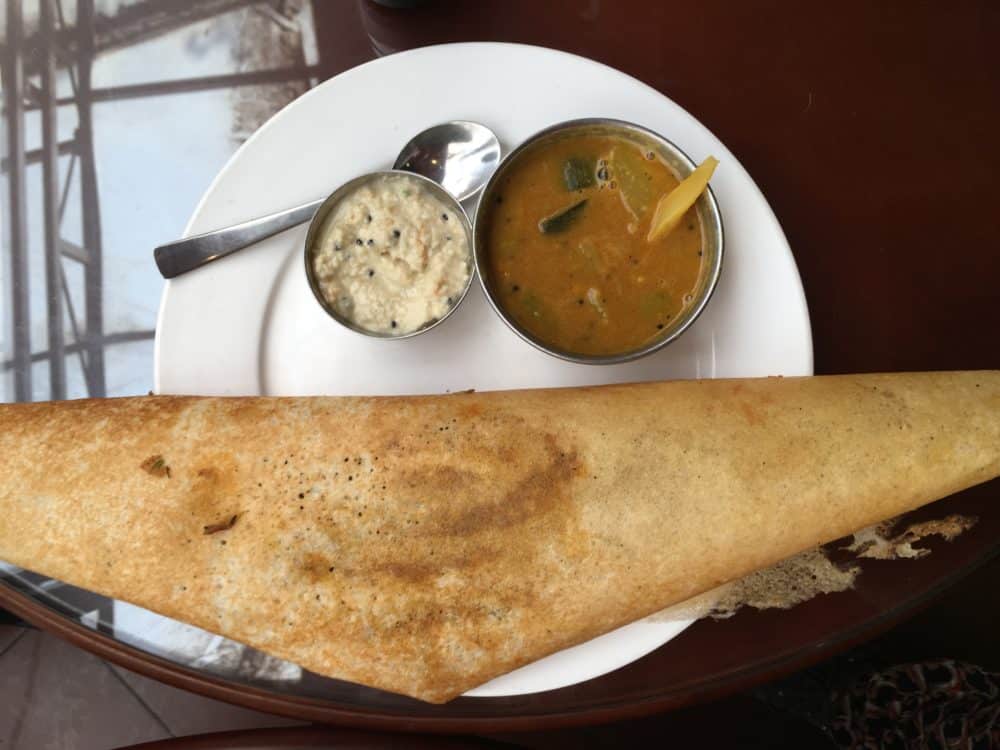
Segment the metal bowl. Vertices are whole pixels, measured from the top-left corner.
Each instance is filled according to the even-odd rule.
[[[410,338],[430,330],[443,322],[457,309],[465,298],[471,286],[474,273],[472,254],[472,230],[468,216],[459,202],[436,182],[424,176],[402,170],[385,170],[362,175],[343,184],[320,205],[310,222],[305,240],[303,257],[308,284],[317,302],[328,315],[347,329],[371,338],[394,340]],[[326,218],[339,202],[355,189],[367,183],[385,177],[409,180],[428,190],[437,197],[458,216],[470,250],[468,279],[461,293],[444,315],[413,331],[397,334],[393,334],[371,331],[360,326],[338,313],[323,295],[313,267],[314,246]]]
[[[486,186],[476,211],[473,232],[475,265],[485,294],[495,312],[518,336],[538,349],[561,359],[582,364],[615,364],[634,360],[661,349],[676,339],[691,326],[706,306],[717,285],[721,273],[723,256],[723,225],[717,202],[710,186],[695,203],[703,238],[703,258],[702,269],[692,302],[653,339],[642,347],[609,355],[588,355],[556,348],[524,329],[503,307],[497,298],[491,279],[488,260],[487,232],[490,210],[495,205],[494,194],[507,172],[524,155],[544,145],[567,137],[585,135],[615,136],[634,142],[644,149],[653,151],[662,158],[678,179],[683,179],[693,171],[695,164],[682,150],[661,135],[636,124],[607,118],[589,118],[563,122],[544,129],[529,138],[504,158]]]

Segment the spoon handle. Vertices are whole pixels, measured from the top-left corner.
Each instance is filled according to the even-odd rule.
[[[300,224],[309,221],[323,201],[322,199],[235,225],[192,236],[156,247],[154,251],[154,259],[163,278],[173,278]]]

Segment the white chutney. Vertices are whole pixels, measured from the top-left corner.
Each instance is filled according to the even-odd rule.
[[[362,329],[396,336],[413,332],[444,316],[463,294],[472,272],[469,240],[461,217],[419,180],[402,175],[382,175],[364,183],[343,197],[323,221],[312,249],[313,270],[322,294],[333,310]]]

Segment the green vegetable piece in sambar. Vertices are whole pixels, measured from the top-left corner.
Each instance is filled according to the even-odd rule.
[[[615,183],[627,208],[638,220],[643,221],[651,211],[656,197],[650,177],[650,165],[637,148],[629,144],[615,145],[610,158],[611,181]]]
[[[587,199],[583,199],[543,219],[539,223],[539,230],[544,234],[550,234],[562,232],[568,229],[579,217],[587,203]]]
[[[575,191],[592,186],[595,182],[595,160],[576,157],[571,157],[564,163],[562,174],[564,184],[568,191]]]

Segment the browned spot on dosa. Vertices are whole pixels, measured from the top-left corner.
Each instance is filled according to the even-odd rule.
[[[739,406],[749,425],[758,425],[763,421],[761,415],[746,401],[740,401]]]
[[[308,553],[303,557],[302,571],[307,579],[314,584],[328,577],[336,568],[333,561],[317,553]]]
[[[235,514],[230,517],[222,521],[204,526],[203,534],[209,535],[229,530],[235,525],[238,519],[238,514]]]
[[[240,507],[237,503],[241,487],[237,480],[236,459],[230,454],[220,453],[202,456],[204,463],[196,464],[193,471],[177,467],[174,473],[177,481],[186,482],[188,488],[185,501],[192,520],[203,527],[203,534],[212,534],[232,527],[219,528],[227,523],[240,512]],[[216,530],[210,532],[209,527]]]
[[[140,468],[155,477],[171,477],[171,470],[162,455],[157,454],[149,457],[140,464]]]

